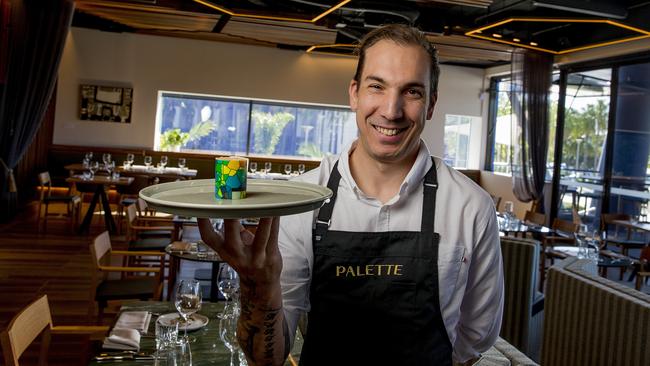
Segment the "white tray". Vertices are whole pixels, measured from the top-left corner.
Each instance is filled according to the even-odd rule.
[[[172,182],[159,184],[147,187],[140,191],[140,197],[146,201],[149,206],[159,211],[185,216],[212,218],[250,218],[284,216],[310,211],[320,208],[325,200],[332,196],[332,192],[329,188],[313,184],[301,182],[272,180],[248,180],[247,185],[247,198],[238,200],[217,200],[215,196],[214,179],[201,179]]]

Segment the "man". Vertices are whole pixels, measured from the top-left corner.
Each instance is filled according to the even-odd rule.
[[[207,220],[200,220],[202,238],[241,274],[241,311],[237,338],[254,365],[281,365],[289,351],[300,316],[308,312],[308,324],[300,360],[303,365],[451,365],[452,361],[465,362],[476,358],[494,343],[499,333],[503,299],[503,275],[495,212],[490,196],[463,175],[444,165],[440,159],[432,159],[420,137],[426,120],[431,118],[437,96],[438,64],[435,50],[420,32],[405,26],[391,25],[373,31],[361,42],[357,72],[349,87],[351,109],[356,112],[359,138],[337,158],[325,158],[319,168],[301,176],[300,180],[329,186],[336,195],[317,212],[283,217],[281,226],[278,218],[262,218],[254,238],[235,221],[227,221],[224,239],[213,231]]]

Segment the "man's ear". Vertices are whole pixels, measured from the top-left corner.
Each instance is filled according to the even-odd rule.
[[[350,82],[349,87],[349,99],[350,107],[352,111],[356,112],[356,111],[358,104],[358,88],[359,86],[356,80],[352,79]]]
[[[432,117],[432,116],[436,102],[437,102],[437,93],[431,93],[429,104],[427,108],[427,113],[426,120],[430,120]]]

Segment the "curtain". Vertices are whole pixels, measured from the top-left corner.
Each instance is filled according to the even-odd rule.
[[[32,141],[37,132],[53,92],[57,77],[57,72],[74,10],[74,0],[3,0],[8,6],[3,7],[3,19],[8,19],[8,26],[2,28],[8,33],[2,36],[7,40],[6,77],[3,84],[0,84],[0,220],[4,221],[14,216],[17,205],[17,190],[13,171]]]
[[[511,164],[513,183],[513,191],[518,200],[525,202],[535,201],[539,203],[543,202],[542,198],[545,178],[548,143],[548,110],[549,106],[548,97],[551,84],[553,57],[549,54],[520,49],[514,52],[512,58],[511,105],[513,110]]]

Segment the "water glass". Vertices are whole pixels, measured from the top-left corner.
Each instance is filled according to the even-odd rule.
[[[102,161],[106,164],[110,163],[112,161],[112,157],[110,153],[104,153],[102,156]]]
[[[264,169],[265,169],[265,173],[267,174],[271,171],[272,167],[272,163],[270,162],[265,162]]]
[[[292,165],[290,164],[285,164],[284,167],[284,171],[286,175],[290,175],[292,170]]]
[[[255,174],[257,170],[257,162],[250,162],[250,163],[249,167],[252,174]]]
[[[587,237],[587,233],[588,229],[586,224],[580,224],[577,230],[574,234],[576,242],[578,246],[578,250],[577,257],[581,259],[589,257],[588,256]]]
[[[303,174],[305,171],[305,164],[299,164],[298,167],[298,172],[299,174]]]
[[[161,321],[161,319],[158,319],[155,324],[155,333],[156,349],[158,353],[173,346],[177,343],[178,339],[178,322],[174,321]]]
[[[144,159],[144,163],[147,169],[148,170],[149,170],[153,161],[151,156],[145,156]]]
[[[185,170],[186,168],[186,159],[184,158],[179,158],[178,161],[178,166],[181,170]]]
[[[162,167],[164,169],[168,162],[168,157],[164,155],[162,156],[161,156],[160,160],[160,164]]]

